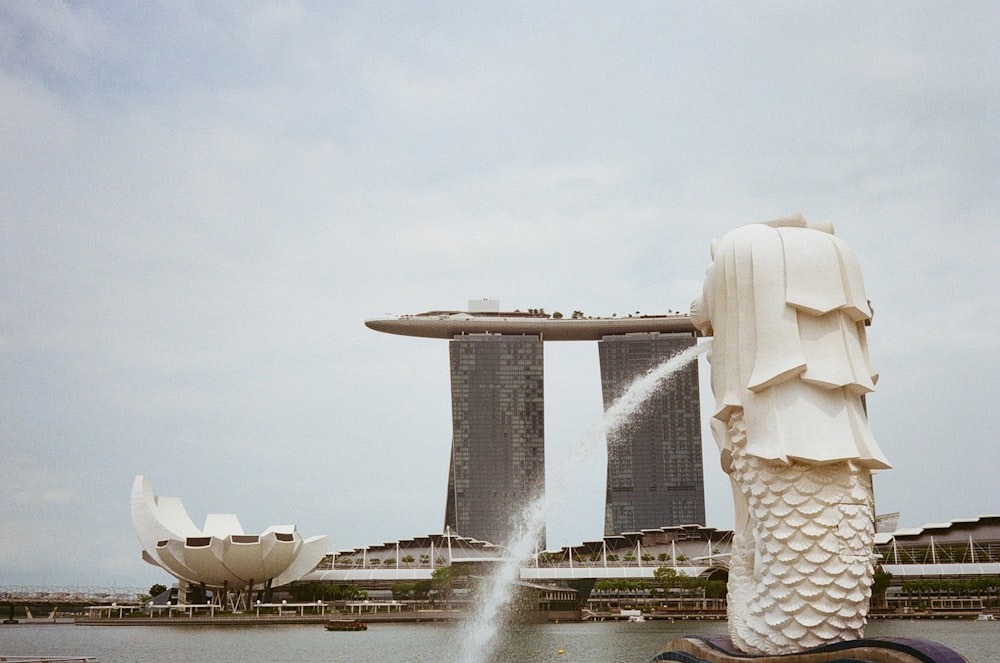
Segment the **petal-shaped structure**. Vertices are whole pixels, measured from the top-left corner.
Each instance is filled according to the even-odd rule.
[[[246,576],[251,581],[258,579],[271,578],[276,574],[266,574],[262,554],[261,537],[257,535],[243,535],[230,535],[224,541],[224,547],[223,558],[228,566],[240,569],[241,574]]]
[[[269,577],[276,577],[289,568],[300,551],[302,543],[301,537],[293,531],[289,532],[285,531],[281,532],[270,529],[262,535],[263,562]]]
[[[176,539],[165,539],[157,544],[156,551],[155,564],[162,567],[174,576],[192,583],[199,583],[196,572],[183,563],[184,558],[183,550],[177,551],[176,546],[172,547],[171,544],[176,543]]]
[[[200,535],[201,531],[192,523],[179,499],[172,497],[154,497],[150,480],[140,475],[134,479],[131,496],[131,515],[134,529],[144,550],[151,553],[159,541],[174,538]]]
[[[205,535],[220,538],[225,538],[231,534],[240,535],[244,534],[244,532],[238,518],[235,514],[207,514],[203,531]]]
[[[230,570],[223,561],[223,555],[224,541],[217,538],[216,537],[191,537],[182,543],[174,541],[169,542],[171,547],[182,546],[185,563],[194,570],[198,577],[206,586],[217,587],[225,585],[236,586],[245,585],[253,578],[244,578]]]
[[[143,550],[143,560],[162,568],[179,579],[209,587],[257,588],[267,585],[278,586],[295,581],[316,567],[326,553],[329,536],[316,536],[304,541],[293,525],[271,526],[261,535],[245,534],[235,514],[208,514],[203,530],[196,527],[177,497],[154,496],[149,480],[139,475],[134,480],[131,497],[131,513],[134,528]]]
[[[326,553],[329,543],[329,537],[325,535],[311,537],[302,542],[301,548],[288,568],[275,578],[273,582],[273,586],[279,586],[293,582],[308,573],[318,565]]]

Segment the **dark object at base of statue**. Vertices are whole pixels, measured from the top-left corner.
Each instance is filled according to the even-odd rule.
[[[852,640],[822,646],[795,654],[775,655],[747,655],[737,650],[727,636],[688,636],[673,641],[651,663],[663,661],[674,661],[682,663],[969,663],[967,659],[948,647],[932,641],[908,638],[888,638]]]

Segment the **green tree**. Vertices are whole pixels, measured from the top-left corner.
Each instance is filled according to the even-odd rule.
[[[168,588],[165,585],[158,583],[152,585],[149,589],[149,594],[152,599],[167,591]]]
[[[431,584],[432,582],[432,590],[435,597],[446,601],[451,597],[454,581],[454,572],[451,566],[445,566],[435,569],[432,573]]]
[[[684,591],[689,594],[692,592],[704,591],[706,584],[706,579],[701,577],[682,576],[680,584]]]
[[[419,600],[427,600],[429,597],[433,588],[433,581],[424,579],[415,582],[413,588],[413,598]]]
[[[414,587],[413,583],[401,582],[396,582],[391,586],[391,591],[393,599],[398,600],[406,600],[411,598],[413,593]]]
[[[685,576],[681,574],[674,568],[661,566],[654,570],[654,578],[667,595],[675,588],[679,586]]]

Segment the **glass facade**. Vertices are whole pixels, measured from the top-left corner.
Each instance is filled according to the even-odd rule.
[[[693,361],[663,384],[629,423],[609,435],[605,522],[605,534],[610,535],[663,527],[705,523],[704,485],[702,459],[698,361]],[[637,333],[604,337],[598,344],[604,405],[605,410],[623,393],[634,379],[697,342],[691,334]]]
[[[503,545],[512,534],[512,519],[527,502],[544,491],[544,418],[543,343],[538,336],[471,334],[455,337],[450,344],[453,435],[446,504],[445,526],[462,536]],[[544,549],[544,532],[538,545]]]

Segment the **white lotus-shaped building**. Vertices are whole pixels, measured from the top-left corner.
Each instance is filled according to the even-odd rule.
[[[330,537],[323,535],[304,539],[298,534],[294,525],[271,526],[260,534],[245,534],[235,514],[208,514],[203,530],[194,525],[179,498],[153,495],[150,481],[141,474],[134,479],[131,496],[131,515],[134,528],[143,549],[143,560],[160,567],[182,581],[211,588],[227,588],[250,591],[284,585],[299,579],[317,566],[326,553]]]

